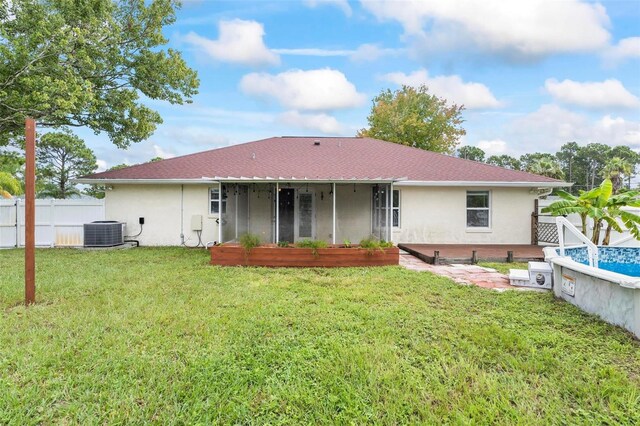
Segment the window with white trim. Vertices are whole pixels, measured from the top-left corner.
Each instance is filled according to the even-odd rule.
[[[220,212],[220,207],[222,210],[222,214],[226,214],[226,198],[224,194],[224,187],[223,190],[223,194],[221,198],[219,188],[210,188],[210,215],[218,215]]]
[[[466,196],[466,224],[468,228],[490,228],[490,195],[489,191],[467,191]]]

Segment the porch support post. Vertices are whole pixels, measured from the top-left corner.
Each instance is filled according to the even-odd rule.
[[[390,216],[389,227],[389,235],[388,242],[392,242],[393,234],[393,199],[394,201],[393,194],[393,182],[391,182],[390,185],[390,206],[389,212],[390,210],[389,218]]]
[[[219,189],[218,208],[219,212],[218,213],[218,243],[221,244],[222,242],[222,205],[223,195],[222,186],[222,182],[219,182],[218,191]]]
[[[336,245],[336,185],[334,181],[332,184],[332,195],[333,193],[332,200],[332,244]]]
[[[238,184],[235,184],[234,196],[235,198],[235,209],[234,207],[235,213],[235,239],[237,242],[238,238]]]
[[[276,182],[275,193],[276,193],[275,198],[275,243],[277,244],[279,241],[279,182]]]
[[[386,208],[387,206],[386,213],[386,240],[389,241],[390,239],[390,233],[391,225],[390,227],[391,211],[391,199],[392,201],[391,192],[391,185],[387,185],[387,199]]]

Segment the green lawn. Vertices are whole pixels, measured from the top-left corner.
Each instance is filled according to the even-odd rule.
[[[252,269],[211,267],[205,250],[143,248],[111,251],[38,250],[38,304],[28,309],[23,308],[22,250],[0,251],[0,424],[223,423],[361,424],[367,423],[636,424],[640,423],[640,345],[630,335],[545,294],[534,292],[498,292],[454,284],[447,279],[394,267],[375,269]]]

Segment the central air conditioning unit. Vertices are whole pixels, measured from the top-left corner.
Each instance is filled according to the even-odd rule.
[[[111,247],[125,244],[124,243],[124,223],[115,221],[95,221],[84,225],[84,247]]]

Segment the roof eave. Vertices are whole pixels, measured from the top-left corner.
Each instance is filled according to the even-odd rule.
[[[190,179],[119,179],[101,178],[103,179],[95,178],[79,178],[73,180],[74,183],[85,184],[111,185],[118,184],[197,184],[217,182],[208,178]]]
[[[541,182],[529,181],[418,181],[406,180],[397,182],[396,185],[401,186],[414,186],[437,187],[504,187],[525,188],[529,188],[533,187],[538,188],[553,188],[568,187],[574,184],[560,181]]]

